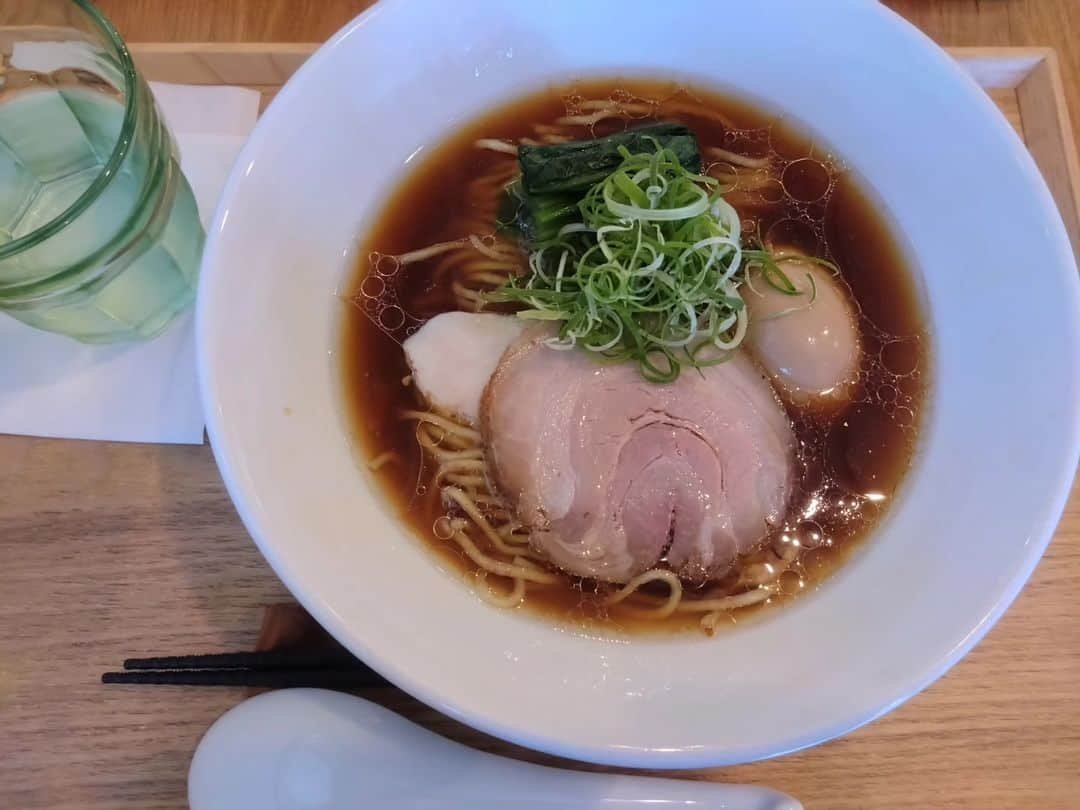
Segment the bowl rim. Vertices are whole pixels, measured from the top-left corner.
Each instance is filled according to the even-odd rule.
[[[719,767],[786,756],[847,734],[902,705],[944,675],[981,640],[1018,596],[1049,544],[1069,498],[1080,457],[1080,407],[1074,408],[1071,423],[1062,426],[1062,446],[1072,450],[1063,453],[1054,478],[1054,495],[1045,500],[1040,514],[1031,516],[1032,533],[1023,560],[1000,590],[992,607],[955,647],[905,678],[894,697],[867,708],[861,705],[810,733],[759,748],[718,746],[703,750],[631,748],[608,744],[578,743],[525,728],[457,705],[438,684],[401,669],[358,637],[325,599],[296,581],[267,538],[244,497],[244,490],[227,450],[221,414],[215,406],[215,374],[208,339],[208,286],[201,284],[196,310],[197,361],[201,396],[211,448],[223,480],[244,525],[267,562],[297,600],[338,641],[399,688],[433,708],[474,729],[532,749],[584,762],[616,767],[667,769]],[[930,38],[896,12],[872,0],[855,4],[871,6],[880,18],[903,32],[927,57],[960,78],[966,95],[964,102],[993,112],[985,119],[1009,144],[1023,172],[1025,184],[1035,192],[1041,203],[1040,217],[1051,226],[1046,236],[1065,255],[1074,255],[1059,211],[1029,151],[980,86]],[[300,67],[260,119],[271,121],[283,113],[292,98],[300,92],[301,80],[331,58],[331,53],[374,17],[410,0],[380,0],[341,28]],[[256,127],[239,155],[225,185],[207,236],[201,271],[208,273],[228,216],[228,206],[270,127]],[[1074,339],[1071,351],[1074,381],[1080,378],[1080,283],[1072,284],[1070,332]],[[1073,401],[1080,402],[1079,388],[1073,384]],[[1054,267],[1053,272],[1067,272],[1065,267]]]

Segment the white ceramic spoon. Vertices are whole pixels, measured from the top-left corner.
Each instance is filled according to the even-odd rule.
[[[799,802],[779,792],[758,787],[567,771],[520,762],[477,751],[440,737],[373,703],[342,693],[317,689],[291,689],[267,693],[246,701],[220,717],[206,733],[195,752],[189,775],[189,800],[192,810],[336,810],[340,808],[395,808],[437,810],[456,808],[569,808],[575,810],[673,806],[717,810],[802,810]]]

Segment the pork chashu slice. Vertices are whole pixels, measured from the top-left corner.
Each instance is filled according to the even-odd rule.
[[[531,529],[532,543],[556,565],[571,574],[619,583],[662,564],[688,581],[699,581],[723,575],[739,554],[752,550],[783,517],[794,483],[794,438],[792,426],[770,383],[744,353],[738,351],[729,361],[700,371],[686,368],[672,384],[654,384],[643,379],[634,363],[601,365],[581,350],[556,350],[543,343],[552,334],[547,326],[528,330],[507,348],[483,393],[480,410],[481,426],[496,486],[512,503],[520,520]]]

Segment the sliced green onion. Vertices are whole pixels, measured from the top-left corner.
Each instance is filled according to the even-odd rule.
[[[636,361],[643,378],[658,384],[674,382],[684,366],[699,369],[726,361],[745,338],[750,318],[739,291],[752,268],[768,283],[787,294],[798,295],[799,290],[768,251],[743,246],[739,213],[721,197],[721,185],[713,178],[684,169],[675,153],[653,140],[654,151],[633,153],[620,144],[621,164],[585,192],[577,207],[580,220],[560,225],[556,237],[534,244],[529,259],[530,275],[512,280],[486,297],[489,301],[521,304],[520,318],[560,322],[559,332],[546,343],[557,350],[582,349],[604,362]]]

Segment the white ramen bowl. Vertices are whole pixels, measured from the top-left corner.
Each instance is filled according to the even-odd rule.
[[[399,686],[442,712],[499,737],[562,756],[623,766],[680,767],[714,766],[779,755],[841,735],[895,707],[943,674],[982,637],[1016,595],[1046,547],[1066,500],[1080,445],[1078,273],[1058,212],[1029,154],[984,93],[933,43],[876,2],[780,0],[752,3],[686,2],[673,7],[613,0],[576,3],[474,1],[447,6],[441,0],[393,0],[379,4],[338,33],[293,78],[258,124],[228,183],[207,243],[198,303],[199,362],[209,433],[227,488],[262,553],[303,605],[344,645]],[[906,246],[925,296],[932,335],[932,389],[916,462],[887,518],[856,555],[818,590],[746,626],[710,639],[693,635],[605,640],[521,611],[502,611],[483,602],[395,516],[355,457],[337,369],[343,301],[355,243],[412,164],[481,111],[562,79],[619,74],[679,78],[756,99],[804,124],[864,178]]]

